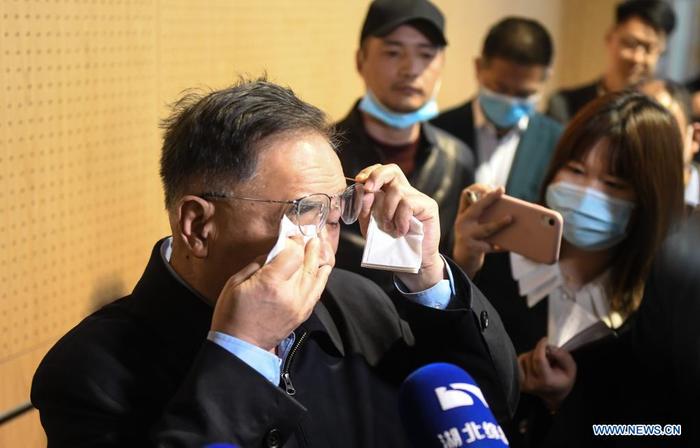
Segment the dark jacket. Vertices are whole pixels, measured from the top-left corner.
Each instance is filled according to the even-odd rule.
[[[595,447],[696,447],[700,446],[700,339],[700,328],[697,323],[700,310],[700,213],[695,212],[677,233],[670,235],[657,256],[645,286],[644,293],[639,309],[629,317],[615,338],[575,354],[579,373],[574,389],[564,402],[564,406],[550,422],[547,438],[538,446]],[[594,423],[681,425],[681,435],[658,437],[592,438],[590,427]]]
[[[540,187],[551,157],[553,153],[562,131],[561,125],[538,113],[534,113],[531,117],[527,128],[520,139],[509,175],[505,193],[534,203],[540,199]],[[433,120],[434,124],[462,140],[473,152],[473,157],[477,167],[480,163],[473,113],[473,100],[458,107],[445,111]]]
[[[282,371],[288,371],[295,390],[294,396],[273,384],[243,362],[206,338],[213,310],[167,271],[158,243],[146,269],[132,294],[97,311],[64,336],[48,353],[35,374],[32,390],[32,403],[39,409],[50,447],[109,446],[184,446],[201,447],[210,442],[232,442],[244,447],[389,447],[406,446],[397,408],[397,388],[409,372],[426,363],[442,360],[460,365],[476,378],[497,417],[505,421],[517,402],[517,373],[512,346],[496,313],[484,297],[454,265],[458,293],[445,311],[415,305],[402,298],[394,302],[371,281],[335,268],[312,316],[295,331],[296,341]]]
[[[673,272],[685,280],[678,283],[672,294],[675,307],[671,307],[666,295],[657,289],[660,285],[669,291],[668,285],[652,280],[639,311],[631,315],[613,335],[580,348],[572,352],[577,365],[577,376],[574,387],[555,415],[551,415],[539,398],[526,394],[522,396],[513,421],[505,426],[512,447],[567,448],[674,446],[688,446],[688,437],[621,437],[617,438],[595,437],[592,431],[592,424],[683,424],[683,433],[691,433],[700,421],[696,411],[692,426],[688,412],[680,412],[699,399],[697,381],[700,370],[698,361],[700,342],[696,328],[690,321],[697,317],[698,303],[697,287],[698,269],[688,268],[692,265],[681,262],[673,266],[684,268]],[[475,283],[488,296],[501,317],[518,353],[530,351],[540,338],[547,335],[548,297],[531,308],[527,307],[525,298],[519,295],[517,283],[513,278],[508,253],[488,254],[483,268],[475,278]]]
[[[548,309],[548,298],[544,298],[533,307],[528,309],[525,298],[519,295],[517,282],[513,279],[509,254],[504,252],[487,255],[483,267],[475,277],[475,282],[493,298],[492,303],[502,317],[506,330],[513,341],[516,353],[520,354],[532,350],[539,340],[547,335]],[[505,428],[512,447],[517,448],[531,447],[578,446],[584,447],[592,442],[589,435],[590,425],[582,431],[583,424],[577,425],[567,421],[562,415],[568,416],[573,412],[574,420],[583,418],[580,407],[571,403],[571,398],[557,418],[568,431],[563,431],[554,423],[546,408],[539,398],[524,393],[514,418]],[[580,372],[576,381],[581,377]]]
[[[597,80],[593,82],[576,88],[559,90],[552,95],[549,100],[546,114],[562,124],[566,125],[586,104],[595,99],[600,95],[600,81]]]
[[[638,372],[644,372],[649,393],[644,395],[647,407],[666,413],[665,422],[658,418],[656,422],[682,424],[683,437],[678,439],[690,447],[700,447],[700,327],[697,320],[700,315],[700,211],[696,210],[681,230],[668,238],[654,264],[646,285],[641,305],[637,312],[636,324],[629,337],[631,349],[642,366]]]
[[[407,177],[412,186],[435,200],[438,204],[441,232],[441,253],[451,255],[453,238],[452,231],[458,208],[461,190],[474,182],[474,165],[471,151],[459,140],[427,123],[421,123],[420,142],[416,157],[415,171]],[[356,103],[348,115],[336,125],[340,134],[339,155],[345,175],[353,177],[363,169],[371,165],[385,162],[385,158],[380,149],[373,144],[365,131],[361,115]],[[375,281],[386,290],[391,289],[391,275],[384,272],[360,267],[364,245],[364,239],[361,234],[358,224],[343,229],[336,258],[336,267],[358,273]]]

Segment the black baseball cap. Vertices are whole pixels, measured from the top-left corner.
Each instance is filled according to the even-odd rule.
[[[434,4],[426,0],[375,0],[370,4],[362,29],[360,37],[360,43],[368,36],[382,37],[390,33],[400,25],[408,23],[414,25],[430,39],[436,45],[444,46],[448,44],[444,34],[445,19],[443,15]]]

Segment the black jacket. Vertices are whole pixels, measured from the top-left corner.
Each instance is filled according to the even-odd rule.
[[[559,90],[550,97],[547,108],[546,114],[561,123],[564,124],[568,123],[586,104],[595,99],[600,95],[600,80],[574,88]]]
[[[441,253],[452,254],[453,229],[462,189],[474,182],[474,165],[471,151],[460,141],[449,134],[427,123],[421,123],[420,142],[416,157],[415,171],[407,177],[412,186],[432,198],[438,203],[441,232]],[[361,114],[356,104],[348,115],[336,125],[340,134],[339,155],[345,175],[352,177],[368,166],[379,163],[385,163],[385,158],[380,149],[373,144],[363,126]],[[364,239],[361,235],[359,224],[343,228],[336,258],[336,267],[358,273],[375,281],[388,291],[392,288],[391,275],[384,272],[360,267],[364,245]]]
[[[518,397],[516,366],[513,349],[496,312],[482,295],[454,265],[458,295],[452,299],[449,309],[442,311],[416,305],[402,298],[394,302],[373,283],[349,272],[334,269],[324,294],[311,317],[295,331],[298,345],[284,366],[296,391],[292,397],[227,351],[206,339],[213,310],[169,273],[161,256],[159,243],[155,248],[145,272],[132,294],[97,311],[64,336],[48,353],[35,374],[32,390],[32,403],[39,409],[50,447],[123,446],[184,446],[201,447],[210,442],[232,442],[244,447],[275,446],[298,447],[389,447],[406,446],[397,408],[397,388],[409,372],[426,363],[444,361],[460,365],[477,379],[495,415],[505,421],[514,408]]]
[[[700,446],[700,329],[697,322],[700,315],[700,213],[695,212],[679,231],[670,235],[654,261],[639,309],[628,318],[616,337],[574,354],[578,365],[579,373],[574,389],[557,415],[549,421],[549,431],[541,446],[640,448],[645,447],[681,447],[694,448]],[[681,425],[681,435],[658,437],[621,437],[615,438],[591,437],[591,425],[595,423]]]
[[[646,386],[651,393],[645,394],[646,408],[652,408],[665,414],[665,422],[682,424],[683,437],[677,440],[690,447],[700,447],[700,327],[697,320],[700,315],[700,211],[695,211],[681,230],[668,238],[654,264],[645,288],[643,300],[638,310],[634,328],[630,333],[629,342],[632,351],[641,365],[639,372],[645,372]]]
[[[660,447],[697,446],[698,426],[700,419],[696,404],[700,397],[700,332],[694,322],[700,311],[700,251],[689,250],[690,233],[685,233],[686,241],[676,236],[657,262],[639,310],[631,315],[614,335],[575,350],[572,354],[577,364],[577,376],[574,387],[555,415],[551,415],[539,399],[523,393],[514,420],[505,426],[512,447],[565,448],[614,447],[618,448],[656,446]],[[547,332],[548,297],[529,309],[524,297],[519,296],[517,282],[513,280],[508,253],[487,254],[484,266],[475,278],[475,283],[492,300],[518,353],[529,351]],[[683,424],[683,437],[594,437],[592,424]],[[692,238],[695,242],[700,231],[700,216],[698,214]]]

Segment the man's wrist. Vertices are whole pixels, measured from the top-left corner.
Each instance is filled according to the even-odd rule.
[[[421,268],[418,273],[414,274],[406,273],[396,273],[396,277],[412,292],[417,292],[426,290],[431,288],[441,281],[447,278],[445,270],[445,263],[442,257],[438,253],[433,262],[429,264],[424,264]]]
[[[210,328],[210,332],[220,333],[221,334],[238,339],[263,350],[274,354],[276,348],[280,341],[269,340],[265,342],[241,333],[228,326],[219,324],[213,322]]]
[[[269,380],[273,384],[278,385],[280,378],[281,361],[278,356],[255,345],[225,333],[211,330],[208,334],[207,339],[228,351]]]

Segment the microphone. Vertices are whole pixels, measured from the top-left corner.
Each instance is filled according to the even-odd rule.
[[[459,367],[446,363],[433,363],[420,368],[408,376],[399,389],[399,408],[402,421],[409,439],[415,448],[451,448],[455,447],[500,448],[510,446],[505,433],[492,414],[480,388],[469,374]]]

